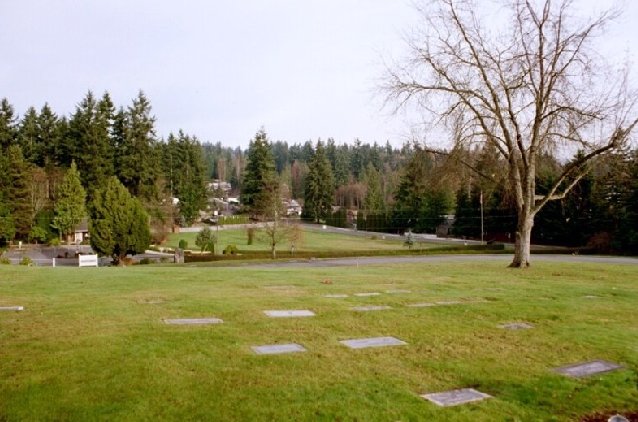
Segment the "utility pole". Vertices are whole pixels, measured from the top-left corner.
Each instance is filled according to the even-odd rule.
[[[483,198],[483,193],[481,188],[480,195],[480,205],[481,225],[481,245],[485,244],[484,243],[484,217]]]

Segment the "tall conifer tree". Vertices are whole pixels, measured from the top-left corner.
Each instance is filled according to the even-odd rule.
[[[85,204],[86,194],[84,189],[81,183],[80,176],[74,161],[64,177],[56,192],[56,202],[54,208],[54,216],[52,226],[57,229],[61,235],[67,235],[79,224],[86,214]]]
[[[271,186],[276,182],[276,176],[274,159],[265,129],[261,129],[256,134],[254,139],[250,142],[248,152],[248,160],[244,174],[242,185],[241,198],[241,202],[244,207],[251,212],[258,212],[256,206],[260,203],[265,203],[270,202],[263,198],[259,198],[268,195],[272,192]]]
[[[21,149],[19,145],[11,145],[8,150],[8,158],[9,160],[7,172],[9,185],[7,189],[6,202],[14,222],[16,231],[16,236],[21,239],[26,239],[33,223],[32,218],[32,212],[28,182],[29,178],[29,165],[24,160]]]
[[[314,221],[318,221],[326,218],[331,212],[331,208],[334,198],[334,186],[332,170],[324,148],[322,142],[318,141],[313,155],[309,165],[309,171],[306,178],[305,193],[304,214]]]

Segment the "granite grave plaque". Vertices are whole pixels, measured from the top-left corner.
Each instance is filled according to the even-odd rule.
[[[431,302],[421,302],[423,303],[418,303],[408,304],[405,306],[412,307],[431,307],[436,306],[436,304]]]
[[[365,297],[378,296],[381,294],[378,292],[365,292],[361,293],[355,293],[354,296],[361,297]]]
[[[391,307],[390,306],[378,305],[372,305],[368,306],[362,306],[352,307],[351,309],[355,311],[365,312],[366,311],[374,311],[391,309]]]
[[[2,306],[1,308],[0,306],[0,311],[20,311],[24,310],[24,307],[22,306]]]
[[[270,317],[280,318],[283,317],[306,317],[315,316],[315,313],[309,310],[268,310],[263,313]]]
[[[483,393],[471,388],[464,389],[460,389],[437,393],[431,393],[422,395],[420,396],[434,403],[439,406],[445,407],[458,405],[473,402],[480,401],[491,397],[490,395]]]
[[[345,298],[349,296],[346,294],[327,294],[323,296],[326,298]]]
[[[524,322],[514,322],[510,323],[507,323],[501,324],[497,327],[504,329],[513,330],[530,329],[534,327],[532,324]]]
[[[358,349],[376,347],[396,346],[403,345],[407,345],[407,343],[394,337],[388,336],[384,337],[366,338],[358,339],[344,340],[339,342],[352,349]]]
[[[216,318],[184,318],[180,319],[164,319],[165,324],[178,325],[196,325],[215,324],[219,324],[223,323],[223,320]]]
[[[257,354],[262,354],[266,355],[273,354],[283,354],[303,352],[307,351],[304,347],[298,344],[293,343],[289,344],[266,345],[258,346],[251,346],[252,350]]]
[[[584,377],[596,374],[608,372],[622,368],[622,366],[611,362],[600,360],[595,360],[593,361],[570,365],[556,368],[555,371],[564,375],[577,378]]]

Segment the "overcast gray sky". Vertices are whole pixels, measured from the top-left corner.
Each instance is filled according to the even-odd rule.
[[[107,89],[117,105],[127,106],[141,88],[150,99],[157,122],[158,135],[165,136],[181,128],[205,141],[245,147],[258,129],[264,126],[271,140],[285,140],[292,143],[333,137],[338,143],[351,142],[357,137],[366,142],[402,144],[410,132],[408,119],[383,110],[376,89],[378,79],[383,73],[383,59],[402,56],[404,32],[417,23],[417,17],[409,0],[94,0],[0,0],[0,97],[7,97],[20,115],[31,105],[39,109],[47,101],[58,114],[69,115],[90,88],[99,96]],[[626,0],[624,17],[604,41],[605,48],[617,57],[632,49],[638,40],[638,1]],[[586,8],[611,6],[612,0],[575,0],[576,5]]]

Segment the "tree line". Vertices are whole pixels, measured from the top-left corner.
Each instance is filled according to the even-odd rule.
[[[107,92],[99,99],[89,91],[70,116],[57,116],[46,103],[38,112],[31,107],[20,119],[6,98],[0,102],[0,178],[0,239],[6,241],[18,239],[46,242],[68,235],[84,216],[90,218],[92,242],[108,255],[123,256],[128,251],[140,250],[151,242],[161,242],[174,224],[191,225],[208,206],[206,182],[212,179],[230,182],[235,194],[240,194],[244,211],[272,220],[285,214],[280,200],[296,199],[304,205],[304,219],[340,226],[356,225],[358,229],[399,233],[409,231],[448,234],[460,237],[481,238],[481,226],[484,240],[512,241],[517,222],[515,199],[504,170],[508,166],[493,145],[486,144],[471,148],[460,145],[449,151],[435,151],[418,142],[405,143],[400,148],[355,140],[351,145],[330,139],[291,144],[283,140],[270,141],[264,129],[258,131],[247,150],[202,142],[180,130],[161,140],[157,135],[149,101],[141,91],[128,107],[115,108]],[[620,250],[637,252],[638,163],[636,149],[603,155],[590,163],[591,170],[564,199],[548,205],[538,214],[532,235],[535,242],[576,246],[588,244],[603,251]],[[562,161],[548,153],[539,157],[536,178],[539,195],[546,191],[578,155]],[[149,227],[149,233],[134,234],[117,246],[108,232],[135,232],[134,227]],[[453,227],[444,226],[448,215],[456,215]],[[117,202],[127,204],[119,216],[114,210]],[[116,219],[128,221],[116,229]]]
[[[508,178],[507,163],[494,146],[488,143],[471,148],[460,145],[449,151],[433,150],[418,142],[408,143],[399,148],[360,143],[336,145],[332,139],[289,146],[284,141],[270,142],[263,130],[256,135],[243,159],[249,163],[243,177],[242,193],[243,203],[248,209],[255,204],[251,199],[260,192],[276,191],[278,196],[296,199],[304,204],[303,217],[313,222],[322,222],[341,227],[356,225],[357,229],[395,233],[413,231],[492,241],[514,242],[518,216],[515,194]],[[626,148],[620,151],[602,155],[590,161],[587,176],[572,176],[564,182],[574,185],[563,199],[551,202],[538,213],[532,233],[533,243],[572,246],[588,246],[598,252],[638,253],[638,150]],[[583,152],[578,152],[570,159],[560,159],[546,152],[537,156],[536,183],[538,195],[544,195],[574,162],[581,160]],[[298,184],[302,189],[290,188]]]
[[[149,101],[141,90],[129,106],[116,108],[107,92],[99,98],[89,91],[70,116],[58,116],[47,103],[38,111],[32,106],[20,119],[6,97],[0,103],[0,176],[2,180],[0,191],[0,240],[7,241],[16,239],[45,242],[66,237],[83,218],[88,218],[92,244],[100,253],[120,258],[128,252],[142,252],[151,240],[160,242],[175,222],[193,223],[205,205],[205,171],[199,139],[180,130],[164,139],[158,139]],[[180,201],[174,208],[173,197]]]

